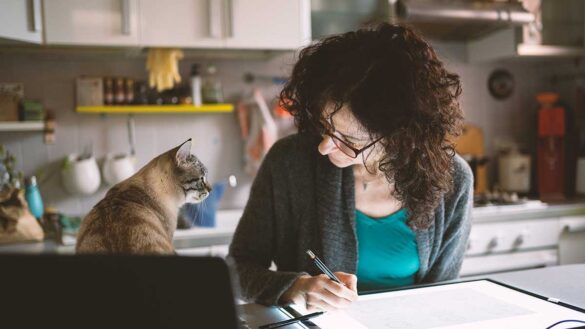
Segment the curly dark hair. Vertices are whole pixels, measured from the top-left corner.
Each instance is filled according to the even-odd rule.
[[[408,211],[410,227],[424,229],[431,225],[434,212],[443,196],[452,191],[454,146],[450,137],[460,135],[463,116],[458,101],[461,90],[459,75],[447,71],[431,46],[414,31],[405,26],[384,23],[379,25],[325,38],[301,50],[289,80],[280,94],[281,104],[293,115],[300,133],[318,134],[324,127],[321,118],[326,105],[331,103],[338,109],[346,105],[371,136],[383,137],[380,142],[385,151],[377,169],[381,171],[389,182],[394,184],[394,195]]]

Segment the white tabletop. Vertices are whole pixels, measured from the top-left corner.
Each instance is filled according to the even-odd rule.
[[[543,268],[480,276],[466,278],[460,281],[479,279],[491,279],[534,293],[547,297],[556,298],[566,303],[585,309],[585,264],[577,264]],[[256,304],[248,304],[240,306],[243,312],[247,321],[251,328],[256,328],[257,325],[279,321],[286,318],[280,310],[276,307],[267,307]],[[295,325],[291,325],[281,328],[286,329],[301,328],[301,326]]]

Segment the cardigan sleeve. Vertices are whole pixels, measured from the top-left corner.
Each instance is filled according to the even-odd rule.
[[[459,275],[467,245],[472,222],[471,217],[471,212],[473,201],[473,175],[467,163],[457,155],[455,159],[454,188],[450,203],[445,205],[445,225],[438,255],[435,261],[431,266],[424,282],[435,282],[456,279]]]
[[[279,220],[275,215],[274,204],[279,201],[274,200],[273,167],[279,168],[278,161],[280,157],[278,149],[278,145],[274,145],[267,155],[262,164],[252,186],[249,199],[240,220],[231,243],[228,256],[235,265],[241,289],[242,297],[250,301],[266,305],[274,305],[278,304],[280,297],[304,272],[295,272],[273,271],[269,269],[274,257],[273,253],[277,237],[275,233],[275,221]]]

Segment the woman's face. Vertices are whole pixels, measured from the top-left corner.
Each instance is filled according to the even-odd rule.
[[[329,131],[347,143],[358,149],[370,144],[372,140],[366,130],[357,120],[346,105],[330,116],[334,111],[333,105],[329,104],[323,113],[323,121],[330,117],[330,122],[335,129],[335,132]],[[324,134],[321,142],[318,146],[319,152],[323,155],[327,155],[332,164],[340,168],[347,167],[353,165],[363,165],[365,158],[365,163],[372,164],[378,161],[383,154],[379,142],[362,152],[355,158],[350,157],[341,151],[334,142],[331,136]]]

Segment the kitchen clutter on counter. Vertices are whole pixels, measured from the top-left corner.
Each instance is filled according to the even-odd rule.
[[[227,187],[233,188],[237,186],[237,177],[231,174],[227,179],[217,182],[212,185],[212,189],[208,197],[201,203],[195,204],[191,203],[187,203],[180,209],[177,229],[185,229],[195,227],[215,227],[217,222],[216,217],[219,203]]]

